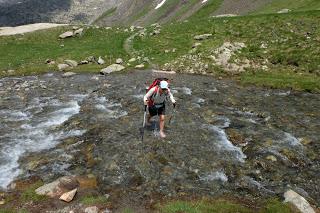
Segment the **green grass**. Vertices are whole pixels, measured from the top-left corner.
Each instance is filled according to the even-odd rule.
[[[191,16],[191,19],[201,19],[210,17],[219,7],[222,4],[223,0],[208,0],[208,2],[198,11]]]
[[[287,70],[290,75],[290,79],[280,78],[286,80],[282,84],[277,82],[277,87],[291,87],[295,89],[304,89],[310,91],[318,90],[320,71],[320,47],[318,43],[320,40],[320,29],[316,26],[320,25],[320,13],[315,11],[309,12],[299,12],[287,14],[278,14],[223,18],[205,18],[207,19],[193,18],[188,21],[190,22],[176,23],[163,26],[160,36],[149,36],[145,38],[136,38],[133,44],[134,49],[153,59],[153,63],[158,64],[161,68],[165,63],[178,61],[181,56],[202,54],[201,62],[210,63],[208,56],[212,55],[213,50],[219,47],[225,42],[243,42],[248,46],[232,58],[244,59],[248,59],[255,64],[262,65],[266,61],[268,67],[271,73],[276,72],[282,73],[282,70]],[[193,36],[208,33],[214,34],[212,38],[201,42],[202,44],[194,54],[187,53],[191,50],[192,45],[196,42],[193,38]],[[215,69],[215,66],[211,66],[212,70],[207,71],[221,75],[221,69]],[[248,83],[248,76],[257,76],[259,80],[269,75],[249,75],[245,78]],[[273,74],[269,78],[265,78],[266,81],[273,80],[269,84],[274,84]],[[165,50],[170,50],[175,47],[177,52],[171,52],[164,54]],[[263,43],[268,44],[266,49],[260,48]],[[255,74],[260,70],[257,67]]]
[[[262,206],[258,206],[261,204],[257,204],[253,206],[248,207],[241,203],[236,203],[232,201],[222,199],[212,200],[185,201],[174,201],[168,202],[164,204],[160,204],[157,206],[158,210],[162,213],[181,213],[179,212],[188,213],[235,213],[233,212],[242,213],[252,213],[256,212],[263,213],[293,213],[298,212],[294,208],[289,206],[289,204],[285,204],[278,200],[279,199],[273,198],[275,199],[270,199],[262,203]]]
[[[82,197],[80,201],[82,203],[86,205],[93,205],[104,204],[108,202],[108,198],[104,196],[93,196],[89,195],[89,196]]]
[[[178,201],[170,202],[164,205],[159,207],[161,213],[176,213],[180,212],[189,213],[223,213],[229,213],[233,212],[244,213],[253,213],[253,211],[245,207],[238,204],[233,203],[229,201],[222,200],[218,200],[216,201],[195,201],[191,202],[185,201]]]
[[[38,202],[43,201],[47,199],[48,199],[48,197],[43,195],[40,195],[36,194],[35,190],[40,187],[40,186],[44,184],[40,181],[38,181],[30,186],[30,187],[23,191],[20,198],[23,203],[30,202],[30,201],[34,202]]]
[[[266,5],[254,12],[254,14],[261,13],[275,13],[281,10],[282,9],[289,9],[293,11],[303,11],[316,10],[320,10],[320,1],[318,0],[290,0],[290,3],[288,3],[288,0],[273,0],[272,2]]]
[[[274,71],[272,72],[255,72],[257,73],[248,72],[241,75],[241,82],[244,84],[253,84],[261,86],[269,87],[274,88],[286,88],[299,90],[320,92],[320,77],[316,77],[312,75],[308,74],[302,74],[304,73],[298,74],[294,73],[285,71]]]
[[[292,207],[287,203],[284,203],[275,198],[271,199],[270,199],[265,202],[264,206],[260,211],[260,213],[292,213],[299,212],[298,210]]]
[[[1,70],[7,70],[12,69],[17,70],[20,75],[45,72],[49,70],[57,70],[56,66],[50,67],[45,64],[45,60],[49,58],[54,60],[59,63],[66,59],[72,59],[78,61],[83,60],[91,55],[96,57],[100,56],[104,57],[105,61],[108,62],[110,58],[113,63],[117,57],[125,59],[129,58],[123,47],[124,40],[130,35],[122,31],[117,32],[100,28],[101,29],[90,28],[85,30],[83,35],[78,37],[69,38],[62,40],[58,39],[59,35],[67,30],[67,27],[47,30],[34,32],[23,35],[0,37],[0,75],[2,74]],[[82,66],[77,69],[92,70],[89,66]],[[97,70],[99,67],[97,65],[93,65],[93,70]],[[62,48],[61,45],[65,45]]]

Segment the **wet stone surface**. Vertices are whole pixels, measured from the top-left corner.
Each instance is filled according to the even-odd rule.
[[[320,94],[315,94],[240,86],[230,81],[216,80],[208,76],[185,75],[174,75],[170,88],[177,100],[177,108],[175,113],[169,103],[166,108],[167,122],[172,115],[171,123],[166,125],[167,138],[161,140],[158,135],[158,118],[154,118],[152,126],[145,129],[143,143],[141,139],[140,129],[143,117],[143,98],[146,78],[150,84],[154,77],[149,70],[104,76],[87,74],[76,75],[65,79],[58,72],[35,77],[7,78],[0,79],[0,92],[1,96],[0,109],[0,187],[5,188],[13,179],[37,175],[48,182],[64,175],[94,175],[101,190],[112,194],[113,190],[119,189],[133,199],[141,199],[156,194],[166,196],[178,196],[182,194],[191,194],[215,196],[227,193],[265,197],[283,194],[289,187],[310,197],[320,205],[319,165],[320,113],[318,109],[320,101]]]

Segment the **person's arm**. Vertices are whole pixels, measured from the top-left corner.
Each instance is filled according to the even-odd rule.
[[[152,88],[148,91],[144,97],[144,105],[147,105],[148,103],[149,98],[150,98],[155,91],[155,87]]]
[[[169,88],[168,93],[168,94],[172,103],[175,104],[176,102]]]

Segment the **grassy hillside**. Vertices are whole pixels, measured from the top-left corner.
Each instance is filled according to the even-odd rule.
[[[103,57],[106,61],[110,61],[114,62],[118,56],[126,60],[128,56],[123,48],[124,40],[130,35],[122,30],[107,30],[103,28],[92,28],[86,29],[83,35],[79,37],[69,38],[64,40],[58,39],[59,35],[69,29],[66,28],[56,28],[58,29],[53,29],[34,32],[23,35],[0,37],[0,75],[1,76],[7,75],[1,71],[13,69],[16,75],[26,75],[34,73],[45,72],[49,70],[57,70],[56,64],[51,66],[45,64],[46,59],[51,59],[59,63],[60,63],[67,59],[70,59],[78,61],[85,60],[88,56]],[[102,66],[97,65],[83,65],[77,69],[98,71]]]
[[[175,70],[185,71],[190,68],[198,69],[191,64],[179,68],[179,62],[188,63],[188,60],[182,60],[183,57],[198,57],[200,62],[208,64],[209,68],[206,72],[218,75],[227,75],[229,74],[219,67],[213,65],[212,60],[209,59],[215,49],[219,47],[226,42],[242,42],[246,44],[246,48],[236,54],[233,58],[241,60],[247,59],[259,66],[253,69],[249,69],[243,74],[241,79],[248,83],[249,82],[261,83],[272,86],[279,87],[283,86],[309,90],[320,89],[320,83],[319,79],[320,73],[320,46],[316,44],[320,41],[320,31],[317,27],[320,23],[320,14],[317,12],[303,12],[298,13],[226,18],[196,19],[192,19],[188,22],[171,24],[164,27],[160,36],[143,38],[137,38],[134,44],[134,48],[148,56],[153,58],[153,62],[163,67],[168,62],[172,64]],[[193,36],[210,32],[213,37],[200,43],[201,45],[191,54],[192,46],[195,42]],[[267,75],[261,68],[264,63],[268,68]],[[255,77],[262,78],[262,82],[257,82]],[[266,75],[268,77],[267,82],[264,82]],[[175,48],[175,51],[167,51]],[[263,44],[267,47],[262,48]]]
[[[253,12],[257,14],[260,13],[275,13],[281,10],[282,9],[289,9],[293,11],[303,11],[320,10],[320,1],[318,0],[289,0],[291,1],[285,0],[273,0],[272,2],[263,7],[259,9],[255,12]]]
[[[154,67],[174,70],[180,72],[207,74],[218,76],[234,78],[245,84],[254,84],[279,88],[291,88],[309,91],[320,91],[320,35],[320,15],[318,11],[309,12],[294,12],[286,14],[276,14],[223,18],[192,17],[186,22],[180,22],[163,25],[159,35],[152,36],[153,27],[149,26],[145,37],[136,36],[132,43],[134,52],[127,52],[124,48],[125,40],[137,32],[131,32],[121,28],[109,30],[92,28],[86,29],[82,36],[63,40],[58,39],[58,35],[68,29],[61,28],[35,32],[24,35],[5,37],[0,37],[0,64],[0,75],[4,76],[9,74],[1,71],[14,69],[16,75],[44,72],[51,70],[57,70],[57,65],[46,65],[45,60],[49,58],[54,60],[58,63],[66,59],[72,59],[80,61],[91,55],[97,57],[101,56],[107,61],[106,65],[89,64],[77,67],[74,71],[90,71],[97,72],[108,64],[114,63],[116,58],[120,57],[127,61],[132,56],[141,59],[129,66],[129,69],[142,62],[143,57],[148,57]],[[232,44],[239,42],[246,46],[240,50],[235,51],[227,64],[241,65],[245,60],[249,62],[250,66],[244,68],[244,72],[231,72],[221,65],[217,65],[213,59],[216,55],[216,50],[228,42]],[[209,33],[213,36],[203,41],[195,41],[193,36]],[[197,48],[191,48],[195,43],[201,43]]]

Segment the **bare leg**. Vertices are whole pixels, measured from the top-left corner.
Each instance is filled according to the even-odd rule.
[[[160,122],[160,126],[159,124],[160,128],[160,137],[165,138],[166,136],[164,132],[164,127],[165,115],[161,115],[159,116]]]
[[[146,125],[149,126],[151,125],[151,119],[152,117],[149,113],[147,116],[147,120]]]

